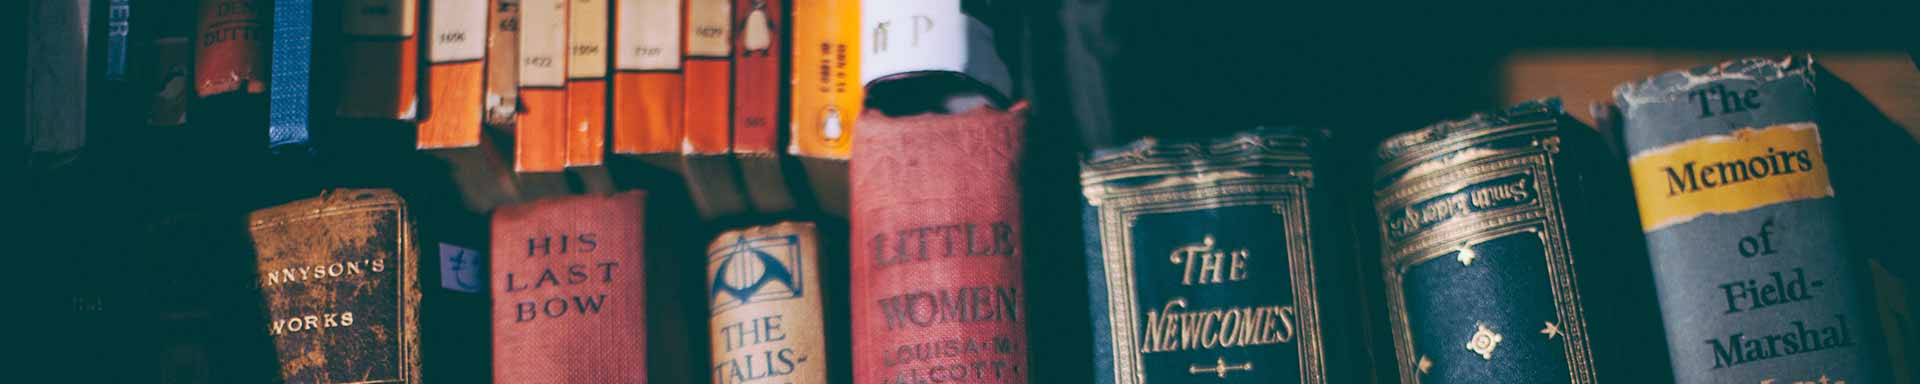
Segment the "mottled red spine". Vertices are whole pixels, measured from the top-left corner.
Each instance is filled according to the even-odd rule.
[[[491,288],[493,295],[493,381],[500,383],[642,383],[646,382],[645,311],[643,270],[643,191],[632,191],[612,195],[564,197],[502,207],[493,216]]]
[[[870,111],[859,119],[854,152],[851,162],[853,252],[850,260],[854,383],[962,381],[976,383],[1027,383],[1026,291],[1022,279],[1021,218],[1018,177],[1027,107],[1023,102],[1006,111],[983,108],[952,115],[931,114],[893,118]]]

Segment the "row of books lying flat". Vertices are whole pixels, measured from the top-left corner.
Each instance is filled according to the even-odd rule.
[[[969,17],[961,12],[961,1],[833,0],[415,0],[116,0],[94,5],[108,8],[107,80],[153,85],[143,105],[149,126],[185,125],[191,101],[214,99],[243,100],[205,111],[209,118],[259,107],[263,121],[244,122],[248,128],[267,127],[267,147],[276,153],[312,153],[309,127],[337,125],[330,118],[403,122],[417,126],[417,147],[455,161],[467,202],[479,212],[537,191],[517,191],[514,173],[545,174],[604,166],[608,152],[685,174],[696,195],[735,197],[698,200],[709,217],[752,211],[785,211],[795,206],[784,175],[805,173],[829,212],[845,212],[845,166],[868,82],[887,76],[929,70],[961,71],[968,63]],[[84,29],[87,5],[49,4],[46,12],[76,11]],[[782,155],[801,157],[802,173],[782,170]],[[88,55],[83,32],[75,49],[82,59]],[[329,106],[329,120],[310,117]]]
[[[1859,212],[1912,212],[1910,201],[1877,201],[1869,211],[1842,200],[1892,196],[1846,178],[1873,174],[1858,141],[1861,124],[1830,102],[1837,91],[1808,56],[1746,60],[1660,74],[1616,89],[1626,160],[1549,98],[1399,134],[1379,144],[1372,181],[1327,159],[1325,130],[1269,126],[1211,140],[1141,142],[1092,154],[1081,166],[1093,368],[1083,382],[1182,381],[1352,383],[1397,376],[1402,383],[1441,382],[1890,382],[1907,376],[1903,350],[1913,342],[1903,301],[1874,300],[1870,280],[1913,253],[1862,235],[1903,225]],[[1022,110],[982,110],[858,132],[851,166],[852,226],[849,238],[822,237],[810,223],[790,222],[723,232],[704,250],[705,282],[695,294],[708,305],[712,382],[825,382],[832,367],[850,366],[852,382],[1029,382],[1031,346],[1050,337],[1029,332],[1025,252],[1029,229],[1021,212]],[[695,297],[648,297],[643,268],[646,256],[642,190],[510,204],[493,212],[489,253],[455,262],[442,287],[484,292],[492,307],[492,379],[497,382],[636,382],[646,379],[646,300],[691,300]],[[342,190],[253,213],[252,232],[271,332],[289,382],[422,378],[417,322],[423,261],[403,202],[389,191]],[[848,324],[830,324],[822,297],[846,298]],[[1370,203],[1374,221],[1355,224],[1344,210],[1349,203]],[[1392,366],[1375,365],[1372,340],[1391,340]],[[1352,201],[1341,187],[1370,184],[1371,202]],[[823,288],[822,279],[845,275],[845,293]],[[448,272],[448,255],[478,255],[442,245],[439,263]],[[849,271],[823,271],[824,261],[842,258]],[[850,355],[829,355],[830,345],[850,345]]]

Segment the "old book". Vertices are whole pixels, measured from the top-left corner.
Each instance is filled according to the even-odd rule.
[[[1373,191],[1392,337],[1401,383],[1534,382],[1669,382],[1659,354],[1658,319],[1645,264],[1622,191],[1628,183],[1598,136],[1562,112],[1555,98],[1436,124],[1387,138],[1379,147]]]
[[[712,381],[720,383],[826,383],[829,360],[824,315],[819,236],[812,222],[782,222],[774,225],[752,227],[723,232],[708,245],[705,259],[707,276]]]
[[[782,32],[786,29],[785,3],[779,0],[735,0],[733,44],[733,89],[732,150],[737,160],[748,198],[757,213],[773,213],[790,211],[796,208],[795,196],[789,188],[780,153],[781,129],[779,122],[782,96],[782,64],[788,55]]]
[[[1821,125],[1829,119],[1817,106],[1812,56],[1791,56],[1780,59],[1745,59],[1665,73],[1619,87],[1614,94],[1625,116],[1624,133],[1633,185],[1657,283],[1675,375],[1680,383],[1839,380],[1863,383],[1889,381],[1880,344],[1884,339],[1866,289],[1869,281],[1849,227],[1843,220],[1828,162],[1848,155],[1822,144],[1841,136]]]
[[[313,0],[272,0],[272,39],[270,61],[269,101],[267,122],[269,150],[277,154],[299,155],[311,153],[309,126],[310,92],[314,9]]]
[[[505,383],[576,383],[645,382],[647,367],[643,225],[644,191],[630,191],[617,194],[562,197],[503,207],[494,212],[491,266],[493,306],[493,381]]]
[[[89,13],[85,2],[36,1],[27,3],[26,50],[23,57],[32,59],[25,61],[26,78],[23,97],[26,101],[24,112],[26,146],[31,152],[45,156],[63,157],[76,152],[85,145],[87,136],[87,37]],[[202,8],[216,7],[211,1]]]
[[[520,172],[557,172],[564,169],[567,159],[568,138],[566,125],[568,113],[566,83],[567,0],[522,0],[519,36],[520,70],[519,77],[519,96],[523,107],[517,120],[515,136],[515,171]]]
[[[487,124],[496,127],[512,127],[517,113],[519,80],[519,37],[521,0],[490,0],[486,55],[486,94],[483,98]]]
[[[926,114],[898,117],[872,111],[860,119],[851,171],[853,252],[849,260],[853,382],[922,382],[957,376],[976,382],[1025,383],[1029,374],[1026,294],[1023,276],[1023,240],[1019,176],[1028,107],[1024,102],[1007,109],[984,107],[953,114]],[[901,350],[929,352],[895,354]]]
[[[614,47],[612,52],[615,69],[611,94],[613,151],[618,154],[641,155],[657,159],[667,156],[676,156],[680,151],[683,139],[684,96],[681,47],[681,29],[682,0],[618,0],[614,6]]]
[[[731,73],[733,21],[731,15],[733,6],[730,0],[688,0],[686,4],[684,42],[685,51],[684,72],[684,135],[683,152],[690,154],[724,154],[730,152],[731,136],[730,130],[732,99]]]
[[[107,81],[122,81],[127,79],[128,71],[128,60],[130,40],[132,30],[131,23],[133,12],[131,5],[132,0],[108,0],[106,10],[107,25],[103,77]]]
[[[568,167],[595,166],[603,163],[607,130],[607,42],[610,0],[568,0],[567,35],[567,103]]]
[[[234,92],[261,94],[267,91],[267,77],[264,17],[263,4],[254,0],[199,0],[200,12],[196,46],[194,75],[198,97],[203,98]]]
[[[1133,383],[1166,381],[1335,383],[1364,381],[1362,328],[1351,293],[1356,266],[1336,188],[1327,179],[1343,176],[1320,157],[1327,140],[1325,131],[1299,128],[1259,128],[1212,140],[1174,141],[1145,140],[1093,154],[1080,168],[1088,221],[1087,262],[1098,383]]]
[[[325,383],[421,383],[419,307],[421,297],[418,264],[418,245],[406,202],[390,191],[344,189],[325,192],[319,196],[253,212],[249,217],[250,231],[258,260],[258,282],[270,322],[260,327],[272,336],[280,364],[281,379],[290,382]]]
[[[789,144],[786,152],[797,157],[807,177],[808,184],[822,211],[845,216],[847,208],[846,160],[850,157],[854,127],[864,98],[864,88],[860,76],[862,48],[860,41],[860,2],[856,0],[792,0],[793,16],[790,22],[794,47],[791,51]]]
[[[505,158],[495,146],[490,133],[483,129],[485,113],[483,99],[487,60],[489,4],[462,0],[431,0],[425,5],[428,69],[424,79],[427,106],[418,125],[416,148],[427,151],[448,164],[462,201],[470,212],[486,212],[497,206],[518,201],[519,192]]]
[[[342,82],[337,108],[339,117],[413,121],[419,108],[417,87],[419,40],[417,36],[418,0],[343,0],[342,28],[346,36],[342,57]]]

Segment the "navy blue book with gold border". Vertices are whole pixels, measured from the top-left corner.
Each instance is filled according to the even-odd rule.
[[[1664,352],[1645,253],[1639,249],[1625,175],[1594,132],[1565,116],[1555,99],[1525,103],[1502,112],[1477,114],[1462,120],[1442,122],[1388,138],[1379,148],[1374,190],[1389,319],[1402,383],[1544,383],[1667,382]]]
[[[1201,141],[1156,141],[1151,139],[1094,154],[1083,165],[1081,175],[1086,204],[1089,277],[1096,383],[1193,382],[1222,383],[1340,383],[1361,381],[1362,350],[1354,300],[1345,300],[1356,275],[1345,226],[1338,214],[1338,206],[1320,178],[1331,174],[1313,156],[1325,140],[1324,130],[1286,128],[1256,128],[1233,136]]]

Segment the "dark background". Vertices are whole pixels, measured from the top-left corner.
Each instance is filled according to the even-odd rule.
[[[1920,2],[1518,2],[1396,4],[1259,1],[1189,2],[1145,1],[968,1],[969,12],[995,28],[995,42],[1015,78],[1014,97],[1034,103],[1026,174],[1027,272],[1033,382],[1083,383],[1091,369],[1076,161],[1091,147],[1111,146],[1143,136],[1188,137],[1215,136],[1264,124],[1319,126],[1333,130],[1334,161],[1370,168],[1371,147],[1385,135],[1499,106],[1496,66],[1507,53],[1532,48],[1770,50],[1908,50],[1920,46]],[[324,20],[339,7],[322,4],[316,29],[313,132],[317,157],[279,157],[265,153],[264,104],[254,100],[195,100],[185,127],[156,129],[138,124],[143,106],[105,82],[92,82],[88,145],[75,156],[47,160],[11,145],[17,207],[4,275],[11,286],[9,345],[28,358],[14,372],[61,382],[158,382],[169,373],[164,355],[170,345],[202,345],[210,363],[209,381],[260,382],[275,370],[257,309],[245,307],[254,272],[243,221],[246,212],[340,187],[391,187],[406,196],[418,219],[423,249],[441,240],[485,247],[485,216],[462,209],[445,164],[413,149],[412,124],[331,119],[332,82],[346,66],[325,65],[338,38]],[[615,160],[611,169],[620,187],[647,189],[650,298],[650,369],[657,382],[704,381],[705,321],[698,296],[668,294],[699,278],[697,250],[721,228],[783,219],[815,220],[843,239],[846,220],[814,211],[701,221],[694,214],[683,184],[676,175]],[[427,374],[454,382],[487,375],[485,302],[436,298],[429,287]],[[192,20],[192,0],[135,1],[135,42],[151,20]],[[1350,183],[1356,223],[1369,222],[1365,183]],[[844,302],[829,304],[830,336],[845,341]],[[1361,235],[1353,257],[1372,261],[1378,245]],[[2,11],[14,26],[25,26],[25,1]],[[845,272],[844,258],[829,258],[827,276]],[[95,52],[104,46],[104,33],[93,33]],[[837,361],[836,380],[846,380],[843,359]],[[1396,375],[1384,369],[1377,378],[1390,382]]]

